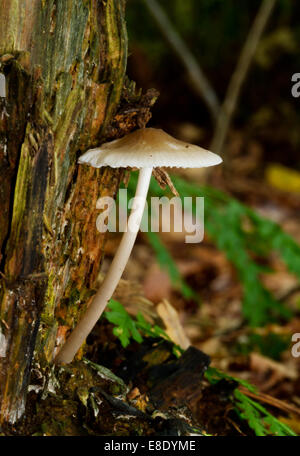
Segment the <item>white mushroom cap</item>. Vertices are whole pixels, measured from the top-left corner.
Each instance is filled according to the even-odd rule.
[[[80,157],[78,161],[81,164],[87,164],[93,167],[98,168],[108,166],[113,168],[126,167],[138,168],[153,167],[169,167],[198,168],[216,165],[222,162],[221,157],[198,146],[187,143],[176,139],[160,129],[150,128],[146,128],[137,130],[119,139],[104,144],[97,148],[89,150]]]

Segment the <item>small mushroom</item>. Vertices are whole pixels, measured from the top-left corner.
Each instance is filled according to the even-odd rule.
[[[72,361],[75,355],[91,331],[102,314],[116,287],[122,275],[127,263],[137,235],[143,215],[153,167],[169,167],[198,168],[216,165],[222,162],[221,158],[217,155],[200,147],[177,140],[160,129],[150,128],[136,130],[120,139],[104,144],[98,148],[89,150],[79,158],[79,164],[87,164],[96,168],[108,166],[113,168],[128,167],[140,169],[135,197],[133,202],[133,206],[128,221],[128,228],[123,237],[107,274],[100,288],[96,293],[91,304],[55,358],[55,363],[68,363]]]

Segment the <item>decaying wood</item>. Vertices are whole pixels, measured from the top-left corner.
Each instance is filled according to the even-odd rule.
[[[119,170],[100,170],[75,165],[78,155],[98,143],[103,138],[119,104],[124,83],[127,51],[127,41],[124,16],[124,0],[64,0],[3,0],[0,11],[0,70],[6,77],[7,97],[0,100],[0,259],[1,263],[0,294],[0,422],[15,422],[23,413],[31,362],[34,352],[42,365],[51,361],[57,337],[62,339],[68,329],[74,325],[88,300],[99,270],[104,238],[96,229],[96,202],[100,195],[114,195],[123,176]]]
[[[150,392],[150,397],[154,404],[162,410],[167,410],[175,405],[178,407],[187,405],[191,397],[193,397],[197,391],[200,396],[201,386],[200,381],[210,362],[210,358],[202,352],[191,346],[183,354],[176,362],[161,367],[160,371],[158,370],[160,381],[154,386]]]

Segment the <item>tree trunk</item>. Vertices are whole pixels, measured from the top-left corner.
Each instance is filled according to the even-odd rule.
[[[112,119],[120,100],[125,74],[127,47],[123,0],[2,0],[0,12],[0,71],[6,78],[6,98],[0,98],[0,280],[0,421],[13,423],[21,416],[24,410],[31,364],[34,353],[42,365],[51,362],[56,341],[64,340],[67,330],[74,326],[91,295],[99,269],[105,237],[96,231],[96,202],[100,195],[114,195],[119,186],[121,171],[111,169],[97,170],[90,167],[76,166],[78,155],[99,143]]]

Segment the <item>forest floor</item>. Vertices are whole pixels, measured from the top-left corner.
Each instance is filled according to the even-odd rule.
[[[178,289],[174,288],[168,273],[159,266],[156,255],[149,244],[145,235],[140,234],[124,276],[126,280],[122,282],[116,294],[117,298],[133,316],[139,311],[149,316],[149,321],[159,322],[174,342],[185,348],[190,344],[207,354],[211,357],[211,365],[233,376],[247,381],[256,386],[259,393],[261,403],[269,408],[283,422],[289,425],[296,433],[300,434],[300,359],[291,355],[291,335],[300,331],[300,289],[298,279],[288,271],[282,260],[275,253],[269,256],[265,265],[273,273],[262,274],[262,282],[278,300],[293,310],[293,316],[288,322],[280,321],[257,328],[250,328],[245,322],[242,312],[243,289],[235,269],[223,252],[219,250],[207,235],[201,244],[185,244],[184,239],[185,233],[160,233],[161,239],[171,254],[179,271],[186,282],[199,296],[199,300],[184,298]],[[202,184],[208,180],[215,187],[222,190],[251,207],[262,216],[272,220],[278,224],[300,244],[300,198],[299,191],[285,191],[281,189],[282,176],[271,181],[266,170],[264,175],[257,176],[252,172],[262,165],[256,162],[261,158],[253,144],[247,158],[240,159],[237,150],[240,138],[237,133],[232,136],[229,148],[231,168],[229,178],[217,171],[208,176],[187,170],[178,173],[183,177]],[[107,262],[113,257],[117,243],[115,235],[107,244]]]
[[[280,321],[256,328],[246,325],[242,310],[243,289],[234,267],[206,234],[201,244],[185,244],[184,233],[170,233],[160,234],[186,284],[197,294],[197,298],[186,298],[172,282],[167,272],[160,267],[155,253],[144,234],[140,233],[125,273],[113,297],[129,314],[128,327],[142,314],[145,321],[152,326],[142,330],[143,338],[136,337],[121,346],[120,333],[106,318],[102,318],[88,339],[83,360],[64,367],[43,370],[36,364],[33,369],[28,403],[25,417],[21,423],[3,430],[6,435],[253,435],[263,432],[259,422],[269,419],[265,413],[270,413],[296,434],[300,434],[300,358],[291,356],[291,335],[300,331],[300,289],[298,279],[290,273],[277,255],[271,254],[264,265],[273,272],[263,274],[262,281],[275,297],[293,310],[293,317],[287,321]],[[265,177],[252,175],[251,170],[256,168],[256,150],[247,162],[231,159],[230,179],[217,170],[208,175],[187,171],[179,172],[180,176],[201,185],[207,182],[255,209],[259,214],[276,222],[300,244],[300,197],[298,192],[282,191]],[[120,235],[111,235],[106,244],[106,254],[103,271],[107,269],[118,245]],[[267,411],[261,414],[248,407],[252,398]],[[121,312],[119,319],[128,318]],[[218,377],[217,371],[227,375]],[[248,389],[248,382],[256,389]],[[181,348],[183,355],[178,357]]]

